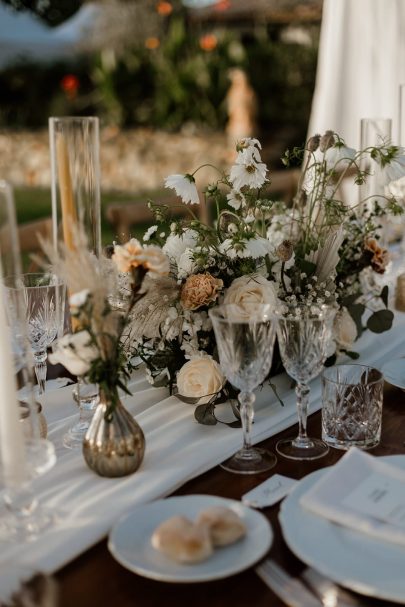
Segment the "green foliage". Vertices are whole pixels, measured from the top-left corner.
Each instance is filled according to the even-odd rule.
[[[267,26],[258,33],[252,28],[248,34],[235,28],[205,29],[188,21],[184,11],[175,10],[166,23],[157,48],[146,48],[144,39],[118,53],[110,48],[86,57],[78,57],[68,63],[38,65],[29,63],[16,65],[0,73],[0,126],[37,128],[46,126],[49,115],[97,114],[106,122],[125,127],[148,126],[175,131],[190,124],[192,128],[224,129],[227,119],[226,95],[230,85],[229,68],[242,67],[247,73],[258,100],[258,121],[261,132],[269,133],[276,129],[287,128],[294,140],[304,137],[309,115],[315,76],[317,48],[285,43],[279,40],[280,27]],[[78,78],[80,85],[76,93],[72,95],[61,87],[61,80],[67,74],[72,74]],[[217,42],[210,50],[203,50],[200,38],[206,34],[212,34]]]

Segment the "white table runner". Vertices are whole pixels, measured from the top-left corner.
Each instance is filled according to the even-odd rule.
[[[150,387],[141,373],[137,372],[131,384],[133,396],[123,399],[125,406],[135,415],[145,434],[146,440],[145,457],[140,469],[133,475],[119,479],[101,478],[87,468],[80,451],[69,451],[62,446],[62,436],[74,422],[77,410],[72,400],[72,387],[68,386],[48,393],[43,399],[44,410],[49,426],[49,438],[56,444],[57,464],[50,472],[35,481],[35,490],[42,504],[59,514],[59,523],[30,544],[1,546],[0,564],[13,562],[17,565],[29,565],[47,572],[54,572],[105,536],[118,518],[136,505],[168,495],[187,481],[217,465],[241,446],[241,430],[229,428],[225,425],[209,426],[198,425],[193,416],[194,407],[181,402],[175,397],[167,397],[167,390]],[[269,387],[257,392],[252,442],[256,443],[281,431],[296,422],[295,393],[290,388],[291,380],[282,374],[275,379],[285,404],[282,408]],[[405,356],[405,314],[396,313],[394,328],[378,336],[367,331],[355,345],[361,356],[360,362],[380,366],[389,359]],[[311,413],[320,408],[320,378],[311,383]]]

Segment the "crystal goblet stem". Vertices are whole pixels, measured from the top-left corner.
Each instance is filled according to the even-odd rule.
[[[305,383],[297,383],[295,390],[297,398],[298,426],[299,428],[298,435],[293,442],[294,446],[301,448],[307,447],[311,441],[307,435],[307,418],[309,401],[310,387]]]
[[[33,353],[35,374],[37,379],[39,394],[40,395],[44,394],[46,385],[47,369],[47,351],[42,351]]]

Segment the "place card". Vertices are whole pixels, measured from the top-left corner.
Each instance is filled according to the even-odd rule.
[[[400,527],[405,529],[405,482],[396,478],[391,478],[379,472],[373,472],[357,486],[355,490],[350,493],[342,500],[342,504],[356,511],[373,517],[377,519]]]
[[[274,505],[285,497],[296,484],[298,481],[288,477],[278,474],[274,474],[274,475],[244,495],[242,497],[242,502],[246,505],[256,508],[262,508]]]
[[[392,465],[390,461],[374,456],[353,446],[334,466],[326,470],[314,484],[300,497],[300,504],[314,513],[338,524],[381,540],[391,542],[405,546],[405,470],[398,466]]]

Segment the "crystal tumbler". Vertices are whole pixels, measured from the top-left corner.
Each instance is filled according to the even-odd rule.
[[[369,449],[378,445],[380,441],[383,400],[383,376],[381,372],[374,368],[358,364],[347,364],[325,369],[322,376],[322,438],[329,446],[346,450],[353,446],[365,449]]]

